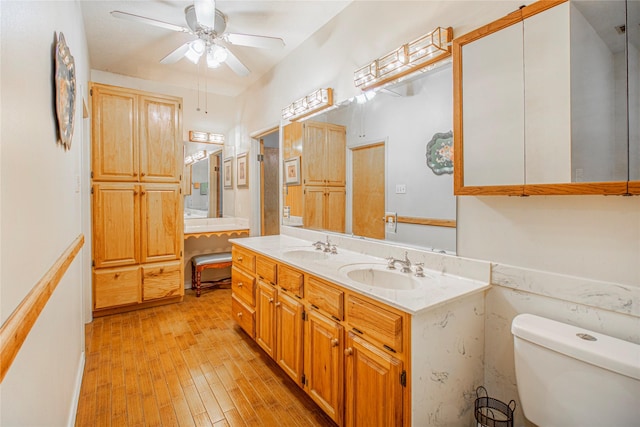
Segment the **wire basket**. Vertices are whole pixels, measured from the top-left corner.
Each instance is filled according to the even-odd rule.
[[[499,400],[489,397],[487,391],[483,386],[479,386],[476,390],[475,411],[474,409],[475,419],[478,423],[478,427],[513,427],[514,413],[517,404],[512,400],[507,404]]]

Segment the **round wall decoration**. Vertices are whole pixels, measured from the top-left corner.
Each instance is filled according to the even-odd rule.
[[[59,33],[56,45],[55,58],[56,111],[60,141],[66,150],[70,149],[73,134],[75,118],[76,94],[76,72],[74,59],[67,45],[63,34]]]
[[[453,144],[452,131],[445,133],[436,133],[426,147],[426,162],[428,166],[436,175],[449,174],[453,174]]]

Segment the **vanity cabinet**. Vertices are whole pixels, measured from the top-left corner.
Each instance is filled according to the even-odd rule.
[[[303,147],[304,162],[302,166],[304,186],[345,186],[346,142],[346,127],[328,123],[306,121],[303,125],[304,132]]]
[[[342,187],[318,187],[306,186],[304,190],[304,203],[303,224],[305,228],[320,230],[324,230],[344,233],[345,227],[346,188]]]
[[[161,95],[94,83],[91,88],[93,110],[92,133],[93,142],[92,157],[92,175],[94,180],[106,181],[170,182],[179,184],[182,171],[181,102],[180,98]]]
[[[596,47],[599,37],[576,5],[564,0],[535,2],[483,27],[453,40],[454,85],[454,194],[462,195],[624,194],[627,189],[625,173],[612,162],[606,162],[618,140],[626,140],[615,135],[615,118],[613,56],[600,40],[600,51]]]
[[[406,380],[410,344],[408,328],[410,322],[407,314],[314,275],[302,272],[284,262],[277,261],[234,244],[233,249],[232,309],[234,319],[260,346],[338,425],[387,426],[410,425],[408,391]]]
[[[94,315],[99,315],[101,310],[135,306],[141,303],[168,298],[181,298],[183,294],[182,273],[182,218],[181,197],[175,185],[117,183],[94,183],[92,188],[94,213],[93,218]]]

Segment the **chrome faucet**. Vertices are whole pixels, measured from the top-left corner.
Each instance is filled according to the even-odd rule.
[[[392,270],[396,268],[395,266],[396,262],[402,266],[401,272],[406,273],[410,273],[412,272],[411,268],[412,264],[410,260],[408,258],[408,253],[409,252],[405,251],[404,256],[404,260],[397,259],[392,257],[390,257],[386,259],[388,263],[387,268]]]
[[[311,244],[316,248],[314,249],[319,250],[323,249],[323,252],[327,253],[336,254],[337,254],[337,249],[336,245],[331,243],[329,237],[330,236],[326,236],[326,242],[317,241]]]

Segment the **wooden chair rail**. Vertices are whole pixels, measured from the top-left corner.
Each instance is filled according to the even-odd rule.
[[[80,234],[57,260],[54,264],[36,284],[0,328],[0,383],[2,382],[18,352],[43,309],[70,265],[84,244],[84,235]]]
[[[449,220],[429,218],[424,218],[401,216],[397,216],[397,222],[400,223],[414,224],[444,227],[455,228],[456,226],[456,220]]]

